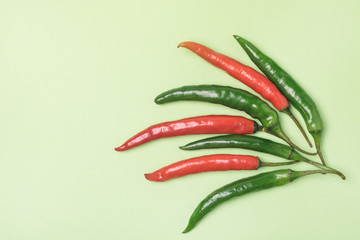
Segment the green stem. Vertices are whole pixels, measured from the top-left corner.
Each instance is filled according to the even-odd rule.
[[[290,145],[290,146],[299,151],[305,154],[310,155],[317,155],[317,151],[316,153],[312,153],[304,150],[299,147],[293,143],[290,139],[281,129],[278,125],[274,125],[276,126],[271,127],[271,129],[266,128],[262,127],[261,131],[268,133],[280,138]]]
[[[300,162],[297,160],[293,160],[295,161],[280,162],[274,163],[276,162],[265,162],[261,161],[260,163],[260,167],[275,166],[282,166],[294,164]]]
[[[304,157],[300,158],[302,159],[298,159],[299,161],[304,162],[305,162],[321,169],[327,171],[331,171],[335,174],[336,174],[342,178],[344,181],[346,178],[344,174],[343,174],[339,171],[335,169],[324,165],[314,161],[308,159]]]
[[[292,174],[290,181],[292,181],[298,178],[308,175],[322,173],[320,174],[325,174],[329,173],[339,175],[337,171],[329,170],[309,170],[305,171],[293,171]],[[346,179],[344,178],[343,178],[344,180]]]
[[[289,108],[289,107],[285,108],[280,111],[283,112],[289,116],[293,121],[301,132],[305,139],[311,148],[312,146],[312,144],[310,140],[302,127],[298,121],[292,113]]]
[[[317,152],[322,163],[322,164],[326,166],[325,161],[323,156],[319,145],[316,145]]]
[[[322,131],[321,130],[319,131],[314,131],[310,132],[310,133],[313,137],[317,151],[318,154],[320,159],[321,159],[322,163],[322,164],[326,166],[324,158],[322,153],[321,150],[320,146],[321,140]]]

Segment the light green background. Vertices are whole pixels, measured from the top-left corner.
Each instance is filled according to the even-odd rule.
[[[359,239],[360,161],[358,156],[359,142],[358,120],[360,116],[359,77],[360,1],[212,1],[208,0],[154,1],[16,1],[0,1],[0,239],[9,240],[121,239],[125,240],[158,239],[340,239]],[[187,40],[196,41],[248,64],[254,66],[233,38],[232,34],[238,34],[252,41],[274,58],[295,77],[314,99],[325,121],[323,148],[328,164],[345,172],[346,181],[331,175],[310,176],[283,187],[253,194],[224,204],[212,212],[190,234],[181,234],[193,210],[201,199],[215,189],[237,179],[254,174],[250,172],[223,172],[199,174],[163,183],[147,182],[143,175],[173,162],[196,156],[214,153],[255,153],[250,151],[220,150],[189,152],[178,150],[178,146],[200,138],[198,135],[158,140],[127,152],[117,153],[113,149],[137,132],[154,123],[207,114],[240,114],[236,111],[207,103],[176,103],[160,106],[152,102],[156,95],[171,88],[194,84],[218,84],[247,88],[185,49],[176,49],[177,44]],[[300,145],[306,149],[305,142],[289,119],[282,115],[281,120],[287,133]],[[269,155],[259,154],[265,161],[281,160]],[[310,169],[307,165],[301,164],[293,169]]]

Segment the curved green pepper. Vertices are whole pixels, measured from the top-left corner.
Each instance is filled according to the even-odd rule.
[[[185,150],[213,149],[218,148],[239,148],[257,151],[277,156],[285,159],[303,161],[307,159],[301,155],[292,147],[266,139],[258,137],[246,135],[239,135],[234,134],[230,135],[224,135],[213,137],[211,137],[192,142],[180,147],[180,149]]]
[[[193,85],[191,86],[185,86],[173,89],[160,94],[155,99],[155,103],[160,104],[184,100],[201,101],[220,104],[235,109],[244,111],[252,117],[258,119],[264,127],[269,128],[279,124],[279,118],[277,112],[266,103],[254,95],[244,90],[239,89],[226,86],[212,85]]]
[[[319,112],[314,102],[311,98],[299,84],[284,70],[272,59],[262,52],[250,42],[234,34],[234,37],[245,51],[250,58],[259,68],[277,87],[286,97],[289,101],[300,113],[305,121],[308,130],[314,140],[319,156],[324,164],[324,159],[321,152],[320,146],[321,136],[323,128],[323,123]]]
[[[253,192],[267,189],[283,185],[289,183],[298,178],[304,176],[311,174],[320,173],[334,173],[333,171],[321,170],[299,171],[294,171],[290,169],[284,169],[263,173],[253,176],[241,179],[226,185],[218,189],[211,193],[203,200],[199,204],[196,208],[191,216],[187,226],[183,232],[186,233],[193,229],[198,222],[207,214],[220,204],[232,198],[237,197]]]

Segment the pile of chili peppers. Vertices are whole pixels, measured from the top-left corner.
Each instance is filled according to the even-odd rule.
[[[318,110],[314,102],[311,98],[292,77],[273,60],[244,38],[235,35],[234,37],[253,62],[263,73],[262,74],[254,69],[198,43],[192,42],[182,42],[177,46],[189,49],[202,58],[252,89],[268,102],[249,92],[237,88],[214,85],[206,85],[186,86],[175,88],[160,94],[155,99],[155,103],[162,104],[177,101],[199,101],[218,104],[245,112],[253,118],[251,119],[240,116],[220,115],[197,116],[153,125],[133,136],[123,144],[114,150],[119,151],[124,151],[156,139],[193,134],[221,134],[221,135],[196,141],[179,148],[183,150],[192,150],[216,148],[234,148],[247,149],[274,155],[288,160],[283,162],[263,162],[257,156],[226,154],[217,154],[201,156],[177,162],[145,175],[147,180],[161,182],[188,175],[212,171],[241,170],[256,170],[261,167],[272,167],[289,165],[303,162],[313,165],[318,170],[296,171],[289,169],[282,169],[263,173],[235,181],[224,186],[209,194],[195,209],[183,233],[190,232],[203,217],[220,204],[234,197],[241,196],[248,193],[283,185],[303,176],[319,173],[324,174],[331,173],[346,179],[342,173],[326,165],[320,146],[323,128],[323,124]],[[316,148],[316,152],[306,151],[294,144],[284,132],[281,127],[278,112],[287,114],[295,123],[310,146],[312,145],[305,131],[290,110],[290,104],[299,111],[305,122],[307,130],[312,137]],[[285,144],[250,135],[259,131],[266,132],[283,140]],[[318,155],[321,163],[306,158],[301,153],[309,155]],[[254,119],[259,120],[260,125]]]

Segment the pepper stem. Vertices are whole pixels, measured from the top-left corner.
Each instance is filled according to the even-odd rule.
[[[319,145],[316,145],[317,152],[321,161],[324,166],[326,166],[325,161],[323,156]]]
[[[338,175],[338,172],[333,170],[309,170],[305,171],[292,171],[290,179],[290,181],[292,181],[298,178],[308,175],[322,173],[320,174],[325,174],[329,173]],[[344,180],[346,179],[344,178],[343,178]]]
[[[285,133],[281,131],[281,132],[278,133],[278,136],[281,138],[291,146],[295,149],[305,154],[310,155],[315,155],[318,153],[312,153],[304,150],[299,147],[293,143],[290,139]]]
[[[301,132],[307,142],[310,147],[312,147],[313,146],[310,140],[302,127],[298,121],[292,113],[289,108],[290,107],[287,107],[281,110],[281,112],[283,112],[289,116],[293,121]]]
[[[260,163],[260,167],[275,166],[282,166],[294,164],[300,162],[297,160],[293,160],[295,161],[280,162],[274,163],[276,162],[265,162],[261,161]]]
[[[308,159],[299,155],[300,156],[302,157],[295,158],[299,161],[304,162],[305,162],[319,168],[323,170],[329,170],[333,171],[333,173],[338,175],[339,176],[344,180],[346,179],[346,178],[343,173],[342,173],[339,171],[335,169],[324,165],[314,161]]]
[[[269,129],[263,127],[262,130],[263,131],[278,137],[285,141],[287,143],[292,147],[297,150],[305,154],[310,155],[317,155],[317,151],[316,153],[312,153],[304,150],[299,147],[293,143],[287,135],[281,129],[279,124],[277,124],[273,126]]]
[[[314,140],[317,151],[318,154],[321,160],[322,164],[326,166],[324,158],[322,154],[320,146],[321,140],[322,131],[313,131],[309,133],[312,135],[312,136]]]

